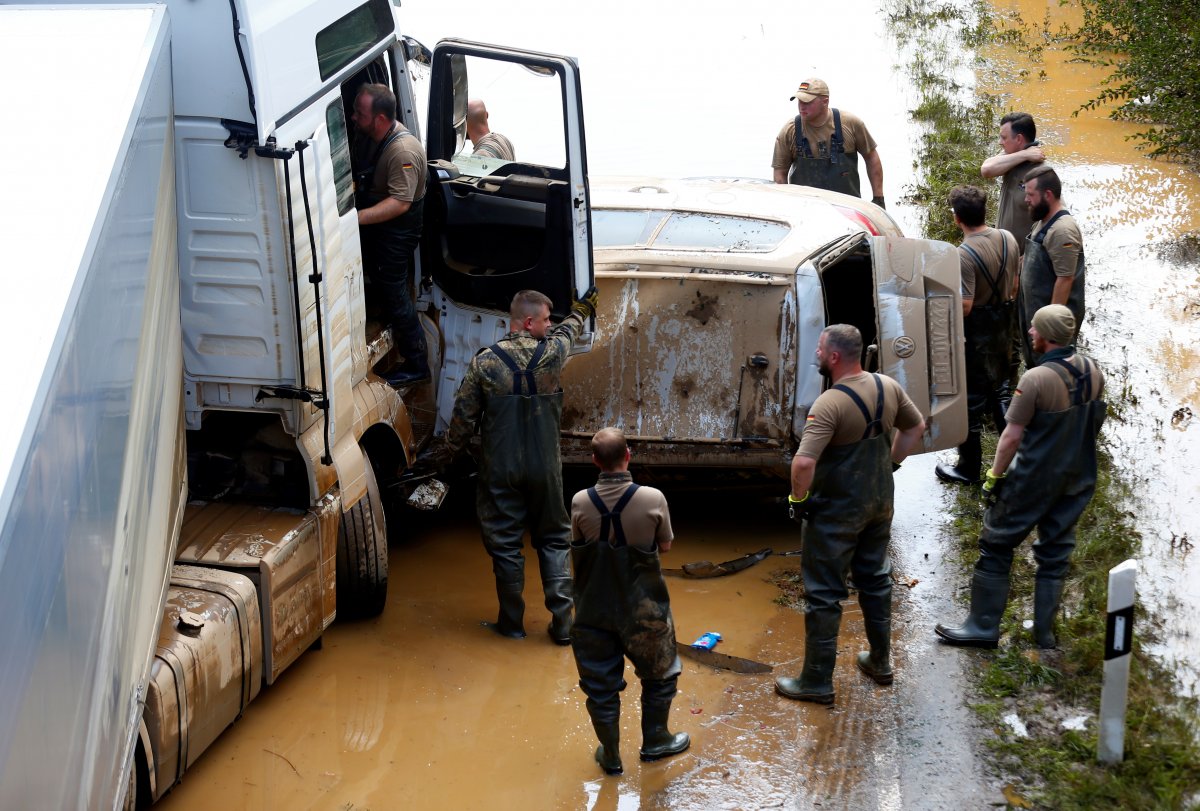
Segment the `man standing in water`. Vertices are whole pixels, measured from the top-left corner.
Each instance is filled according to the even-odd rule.
[[[620,691],[626,686],[623,676],[626,655],[633,664],[642,687],[642,761],[652,761],[679,754],[691,745],[687,733],[671,733],[668,727],[669,713],[681,669],[667,589],[660,570],[659,553],[670,551],[673,535],[666,499],[657,488],[635,485],[628,470],[631,454],[622,430],[609,427],[596,432],[591,443],[593,461],[601,470],[596,486],[574,494],[571,512],[571,549],[575,579],[576,617],[570,637],[588,712],[601,745],[594,756],[607,775],[623,773],[619,750]]]
[[[776,138],[772,161],[774,183],[807,185],[861,198],[857,156],[862,156],[872,190],[872,202],[884,208],[882,163],[874,141],[862,120],[854,115],[829,106],[829,88],[824,80],[812,77],[802,82],[791,100],[797,101],[799,114],[785,125]]]
[[[828,705],[834,702],[833,678],[843,601],[848,597],[846,577],[848,571],[857,586],[870,650],[858,654],[857,667],[880,686],[893,681],[890,653],[891,609],[891,569],[888,551],[893,510],[893,471],[920,441],[925,424],[919,411],[897,382],[881,374],[865,373],[861,367],[862,337],[857,327],[841,324],[827,327],[820,335],[816,355],[821,372],[829,376],[833,385],[814,401],[791,468],[792,488],[788,498],[792,518],[803,523],[801,571],[806,596],[804,665],[799,678],[777,677],[775,691],[788,698]],[[893,426],[900,430],[889,440]]]
[[[488,626],[504,637],[524,638],[524,573],[523,537],[527,529],[538,558],[546,606],[552,617],[548,632],[555,644],[569,645],[572,617],[571,579],[568,568],[569,522],[563,501],[560,432],[562,402],[561,373],[571,347],[589,318],[594,317],[598,294],[594,286],[571,306],[570,314],[558,326],[551,326],[551,300],[539,291],[527,290],[517,292],[510,305],[510,332],[490,347],[480,350],[471,361],[456,394],[452,418],[443,448],[427,452],[431,461],[452,457],[462,450],[478,427],[482,437],[482,456],[477,487],[477,513],[486,549],[492,558],[499,606],[498,620]]]
[[[936,625],[935,633],[950,645],[996,648],[1000,635],[1000,624],[1007,602],[1014,551],[1036,526],[1039,536],[1032,548],[1037,567],[1034,596],[1034,636],[1039,648],[1055,648],[1054,624],[1075,539],[1075,525],[1096,489],[1096,441],[1107,411],[1102,396],[1105,379],[1097,364],[1076,352],[1070,343],[1076,331],[1072,312],[1056,303],[1039,309],[1033,317],[1029,335],[1042,364],[1022,375],[983,490],[992,501],[986,511],[971,588],[971,604],[967,619],[959,626]]]
[[[1049,304],[1067,305],[1074,317],[1074,332],[1065,343],[1075,344],[1085,313],[1085,260],[1081,231],[1075,219],[1061,204],[1061,183],[1053,168],[1043,165],[1030,170],[1025,179],[1025,199],[1035,223],[1026,241],[1020,284],[1019,306],[1020,326],[1025,338],[1023,348],[1026,367],[1030,370],[1040,362],[1041,356],[1029,339],[1029,327],[1036,311]]]
[[[959,185],[950,190],[949,201],[955,221],[965,237],[958,248],[961,266],[963,318],[966,348],[968,421],[968,437],[958,448],[958,460],[953,466],[938,463],[934,473],[943,481],[975,485],[979,480],[982,459],[981,438],[984,414],[990,411],[997,430],[1003,431],[1004,418],[1011,396],[1008,384],[1010,355],[1012,350],[1015,303],[1012,299],[1012,280],[1016,278],[1020,265],[1020,249],[1012,233],[985,225],[987,194],[977,187]]]

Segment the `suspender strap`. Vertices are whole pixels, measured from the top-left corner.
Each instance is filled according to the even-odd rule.
[[[521,369],[514,359],[497,343],[489,347],[490,351],[503,361],[513,375],[513,395],[522,395],[522,383],[528,389],[527,394],[531,396],[537,394],[537,390],[533,372],[546,350],[546,343],[542,338],[538,343],[526,369]]]
[[[839,164],[844,148],[844,139],[841,121],[840,111],[834,107],[832,111],[835,128],[830,144],[830,162]],[[797,153],[807,159],[813,159],[813,154],[808,139],[804,137],[802,129],[802,119],[799,115],[794,118],[794,139]]]
[[[877,394],[875,417],[872,417],[866,405],[856,392],[844,384],[837,384],[831,388],[845,393],[859,409],[867,424],[862,439],[870,439],[883,433],[882,422],[882,417],[884,402],[884,391],[882,382],[878,374],[872,374],[876,384]]]
[[[601,522],[599,541],[607,544],[611,527],[614,537],[613,547],[627,546],[627,541],[620,520],[621,513],[639,487],[640,486],[632,482],[610,511],[599,496],[595,487],[591,487],[587,491],[589,498],[600,514]]]
[[[1049,362],[1062,379],[1068,390],[1073,407],[1092,400],[1091,361],[1085,357],[1081,357],[1084,367],[1082,372],[1064,358],[1054,358]]]
[[[1054,215],[1033,238],[1035,243],[1036,243],[1040,246],[1043,242],[1046,234],[1057,220],[1061,217],[1070,213],[1066,209],[1062,209]]]
[[[992,298],[997,303],[1002,303],[1004,299],[1000,290],[997,278],[1002,277],[1007,266],[1007,240],[1002,238],[1002,252],[999,277],[995,278],[989,273],[980,254],[964,241],[960,246],[968,252],[980,273],[987,282],[992,291]]]

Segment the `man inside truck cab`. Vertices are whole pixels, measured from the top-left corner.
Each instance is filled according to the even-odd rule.
[[[396,120],[397,103],[393,92],[383,84],[364,84],[356,96],[351,120],[373,145],[366,164],[355,173],[356,195],[365,274],[371,283],[371,297],[382,311],[382,318],[391,324],[394,345],[403,358],[403,364],[384,375],[388,382],[397,387],[420,382],[430,377],[425,340],[415,309],[411,287],[415,252],[421,236],[427,165],[426,153],[420,141]]]

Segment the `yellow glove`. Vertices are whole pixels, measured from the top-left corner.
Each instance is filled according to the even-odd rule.
[[[577,312],[585,318],[590,318],[595,316],[599,298],[598,293],[598,289],[593,285],[578,298],[571,306],[571,312]]]

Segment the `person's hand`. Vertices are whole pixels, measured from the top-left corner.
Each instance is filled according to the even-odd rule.
[[[1006,473],[997,475],[990,467],[985,474],[985,480],[982,489],[982,497],[986,507],[990,507],[995,504],[1002,484],[1006,477]]]
[[[1037,146],[1031,146],[1024,149],[1027,161],[1038,163],[1044,162],[1045,158],[1043,150]]]
[[[585,318],[590,318],[595,317],[599,298],[597,286],[593,285],[578,298],[574,302],[570,308],[572,313],[578,313]]]
[[[790,519],[800,525],[808,518],[811,504],[809,499],[810,497],[810,492],[806,492],[802,498],[796,499],[789,492],[788,499],[788,514]]]
[[[876,205],[881,208],[886,208],[885,202],[885,198],[882,196],[876,196],[872,198],[872,203]]]

